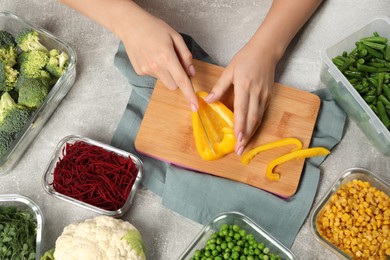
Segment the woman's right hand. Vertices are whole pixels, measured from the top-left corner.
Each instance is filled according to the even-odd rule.
[[[195,76],[195,69],[192,63],[192,54],[188,49],[181,35],[163,21],[153,16],[139,7],[136,12],[128,13],[127,18],[121,19],[122,23],[117,23],[116,28],[116,32],[124,44],[129,58],[135,70],[138,75],[148,75],[160,79],[168,89],[173,90],[180,88],[189,103],[192,110],[196,112],[198,105],[198,100],[194,92],[189,76]]]
[[[161,80],[168,88],[172,90],[180,88],[189,103],[192,110],[196,111],[198,106],[198,100],[191,83],[189,76],[195,76],[195,69],[192,63],[192,55],[180,34],[178,33],[162,20],[155,17],[144,10],[131,0],[59,0],[62,2],[89,17],[115,33],[121,39],[125,46],[129,58],[137,74],[142,75],[149,75]]]

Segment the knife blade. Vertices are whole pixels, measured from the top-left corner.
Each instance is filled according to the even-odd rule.
[[[212,143],[206,129],[201,116],[198,108],[197,112],[199,120],[206,137],[208,143],[210,147],[213,154],[214,155],[215,155],[215,151],[214,151]],[[193,89],[196,94],[196,91],[191,79],[192,78],[189,78]]]

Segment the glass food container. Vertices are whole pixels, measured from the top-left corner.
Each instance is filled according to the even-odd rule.
[[[234,225],[238,225],[242,229],[243,229],[249,234],[253,234],[257,242],[263,242],[265,246],[269,248],[271,253],[280,255],[281,259],[297,259],[293,253],[276,239],[249,218],[241,213],[237,212],[226,212],[218,215],[210,221],[209,225],[206,225],[194,240],[182,254],[179,258],[179,260],[184,260],[191,259],[194,255],[196,250],[200,249],[205,247],[207,241],[211,236],[214,232],[219,231],[223,224]]]
[[[35,111],[30,119],[11,145],[7,152],[0,158],[0,176],[5,175],[11,171],[21,158],[23,154],[44,126],[46,122],[62,100],[74,83],[76,75],[76,53],[72,47],[65,42],[46,30],[27,21],[9,12],[0,12],[0,30],[5,30],[14,35],[24,28],[28,28],[33,29],[39,33],[41,43],[46,46],[49,50],[55,48],[68,54],[69,58],[69,64],[65,72],[57,81],[39,108]]]
[[[103,143],[88,138],[75,135],[71,135],[62,139],[58,144],[43,175],[42,182],[44,188],[46,192],[55,197],[79,206],[93,211],[102,214],[114,217],[119,217],[126,213],[129,209],[131,205],[139,185],[143,176],[143,164],[141,160],[136,156],[132,154]],[[107,151],[113,152],[122,157],[126,158],[130,157],[133,162],[138,170],[136,178],[132,186],[129,194],[124,205],[120,209],[116,210],[106,210],[90,204],[68,196],[56,191],[53,187],[52,183],[54,178],[54,170],[58,161],[64,157],[63,150],[67,144],[73,144],[79,141],[81,141],[87,144],[99,147],[104,149]]]
[[[18,208],[19,210],[27,212],[32,214],[35,220],[37,225],[36,236],[36,250],[35,248],[36,255],[35,259],[38,260],[40,259],[41,252],[42,238],[43,228],[44,224],[44,220],[42,212],[37,204],[29,198],[22,195],[16,194],[0,194],[0,206],[13,206]]]
[[[329,190],[319,202],[313,209],[310,214],[310,226],[311,232],[315,239],[325,247],[342,259],[353,259],[339,248],[327,240],[319,233],[318,228],[317,221],[320,215],[322,210],[332,196],[334,194],[339,190],[341,186],[353,180],[357,180],[366,181],[370,183],[370,185],[390,196],[390,185],[370,171],[366,169],[362,168],[352,168],[343,172],[338,180],[336,180]]]
[[[353,25],[354,29],[349,28],[342,34],[346,35],[334,43],[322,50],[322,63],[320,75],[321,81],[330,91],[337,102],[347,114],[358,126],[362,130],[373,145],[381,152],[386,155],[390,155],[390,133],[389,131],[359,93],[336,66],[331,59],[341,54],[345,51],[349,53],[357,46],[354,44],[362,38],[371,36],[376,32],[390,40],[390,18],[383,16],[379,16],[373,18],[364,25]]]

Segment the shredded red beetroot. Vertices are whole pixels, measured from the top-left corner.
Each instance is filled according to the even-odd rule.
[[[128,197],[135,181],[138,171],[136,166],[130,157],[126,158],[115,153],[104,149],[100,147],[88,144],[82,141],[78,141],[72,144],[68,142],[62,151],[63,157],[59,159],[54,170],[54,179],[52,183],[54,190],[65,195],[103,209],[114,211],[122,208]]]

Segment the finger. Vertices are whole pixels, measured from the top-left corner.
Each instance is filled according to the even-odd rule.
[[[236,93],[234,101],[234,132],[236,139],[235,151],[239,155],[241,155],[244,149],[247,140],[246,135],[247,116],[249,108],[249,101],[250,99],[249,92],[245,91],[235,91]],[[235,86],[236,88],[241,86]]]
[[[212,89],[209,94],[205,99],[206,103],[211,103],[216,101],[220,99],[229,87],[231,87],[233,83],[233,71],[227,67],[222,74],[215,85]]]
[[[196,95],[191,81],[181,65],[180,61],[178,59],[174,59],[167,63],[170,64],[168,69],[174,80],[177,86],[178,86],[189,103],[191,108],[193,111],[197,111],[198,107],[198,99]]]
[[[265,105],[263,101],[260,101],[260,94],[256,93],[252,93],[249,98],[249,102],[248,111],[246,118],[246,122],[245,131],[243,135],[242,143],[241,144],[245,147],[246,145],[249,141],[260,124],[261,123],[264,112]]]
[[[180,34],[176,34],[172,36],[172,38],[173,42],[176,53],[179,59],[182,66],[186,71],[189,76],[195,76],[195,68],[192,61],[193,59],[192,53],[189,50],[184,40]]]
[[[166,70],[162,71],[160,71],[156,76],[157,79],[158,77],[169,90],[176,90],[178,87],[175,81],[170,73]]]

